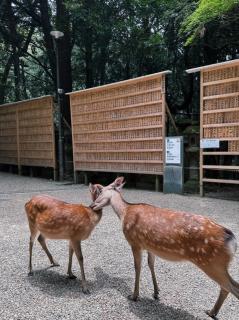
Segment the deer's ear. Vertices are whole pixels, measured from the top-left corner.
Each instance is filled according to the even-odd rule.
[[[122,175],[121,177],[117,177],[114,182],[114,185],[117,187],[123,184],[124,183],[125,185],[124,178]]]
[[[90,183],[89,185],[89,189],[91,193],[92,194],[97,196],[98,197],[101,192],[103,188],[103,186],[99,184],[94,184],[94,185]]]
[[[95,184],[94,186],[91,182],[89,185],[89,191],[93,194],[95,191]]]
[[[124,177],[118,177],[118,179],[117,177],[113,183],[112,182],[112,187],[116,190],[120,192],[121,192],[122,189],[126,182],[124,182]]]
[[[121,192],[122,189],[126,182],[125,182],[120,185],[114,188],[116,190],[119,192]]]

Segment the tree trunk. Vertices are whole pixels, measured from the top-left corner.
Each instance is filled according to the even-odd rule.
[[[13,51],[14,61],[13,65],[14,67],[14,78],[15,96],[15,101],[19,101],[21,100],[20,79],[20,66],[18,53],[16,47],[13,47]]]
[[[72,70],[71,61],[72,45],[71,40],[70,21],[70,17],[69,12],[66,7],[63,0],[56,0],[56,29],[64,33],[64,37],[58,41],[59,65],[59,74],[60,84],[65,93],[72,91]],[[65,95],[64,102],[63,115],[69,124],[70,122],[70,110],[68,98]]]

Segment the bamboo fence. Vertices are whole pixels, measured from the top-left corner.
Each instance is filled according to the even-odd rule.
[[[34,166],[56,168],[55,149],[54,123],[53,120],[53,99],[50,95],[44,97],[7,104],[0,106],[0,164],[18,165],[19,173],[21,173],[21,166]]]
[[[93,88],[70,93],[70,99],[72,123],[74,169],[75,173],[79,171],[93,171],[133,173],[163,175],[164,158],[165,114],[165,76],[169,71],[163,72]]]
[[[220,145],[224,145],[224,148],[209,150],[200,148],[200,192],[203,196],[203,187],[204,183],[239,184],[239,179],[230,179],[220,178],[222,171],[239,172],[239,164],[238,160],[239,152],[239,59],[230,61],[187,70],[188,73],[200,71],[200,138],[203,139],[219,139]],[[207,165],[205,158],[209,156],[217,159],[217,165]],[[207,177],[206,172],[215,170],[217,174],[215,178]],[[222,164],[227,157],[226,164]]]

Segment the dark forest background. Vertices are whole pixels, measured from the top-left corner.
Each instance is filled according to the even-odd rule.
[[[185,69],[227,60],[238,57],[239,41],[239,0],[203,0],[199,1],[189,0],[97,0],[54,0],[0,0],[0,104],[54,93],[56,88],[56,61],[52,38],[49,31],[57,29],[64,32],[64,37],[60,42],[60,59],[62,86],[66,92],[100,85],[169,69],[173,71],[172,75],[168,77],[168,87],[167,100],[172,113],[189,115],[197,112],[198,105],[197,98],[193,99],[198,89],[192,75],[185,74]]]

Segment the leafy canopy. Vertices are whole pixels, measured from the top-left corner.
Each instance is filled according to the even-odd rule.
[[[239,0],[200,0],[196,9],[190,16],[188,16],[182,26],[182,31],[187,33],[189,36],[186,42],[186,46],[190,44],[194,41],[198,34],[202,32],[204,25],[205,24],[217,18],[222,16],[231,10],[239,4]]]

